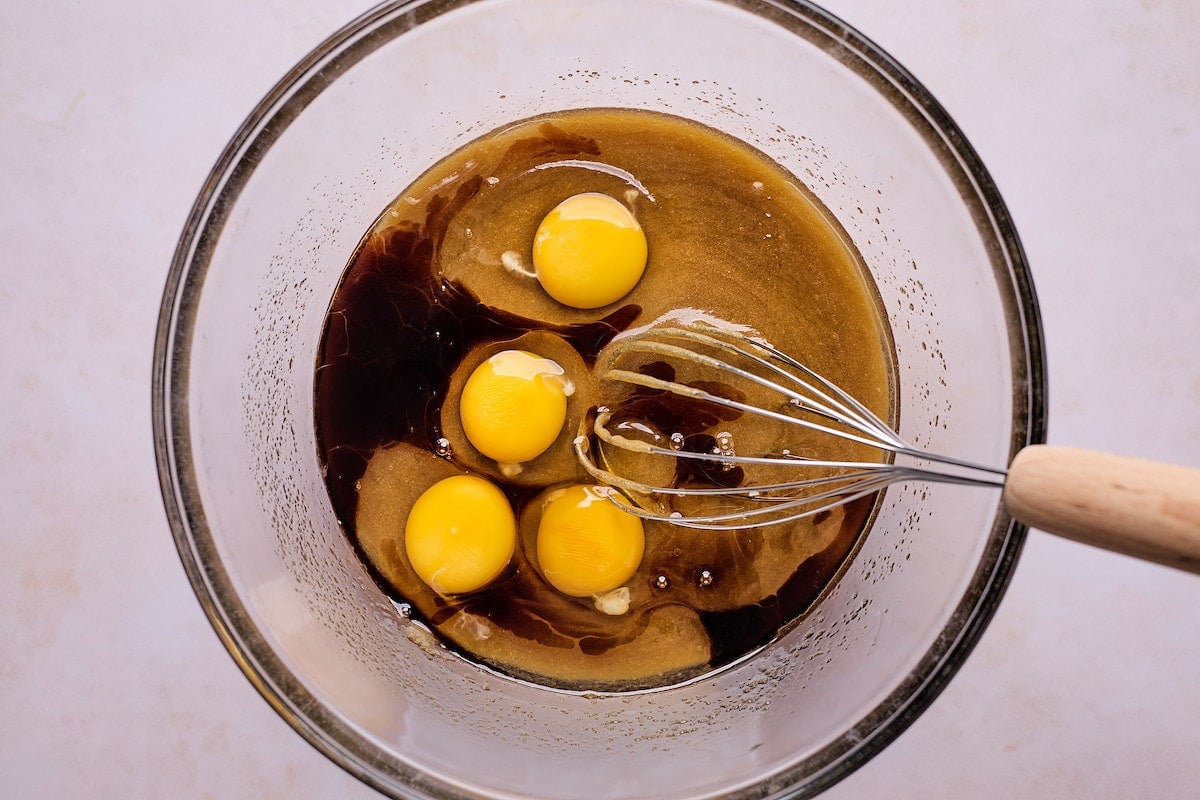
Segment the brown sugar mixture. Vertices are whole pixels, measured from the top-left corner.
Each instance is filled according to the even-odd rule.
[[[892,415],[895,382],[889,335],[875,288],[843,231],[801,182],[755,150],[716,131],[681,119],[648,112],[604,109],[565,112],[516,123],[472,142],[440,162],[401,193],[365,235],[332,299],[315,378],[318,442],[332,504],[348,535],[383,589],[461,655],[518,678],[569,689],[630,690],[671,684],[730,663],[765,644],[806,611],[829,585],[867,527],[873,505],[869,498],[808,520],[754,530],[711,532],[646,522],[643,553],[617,604],[566,594],[548,582],[538,562],[536,540],[546,498],[562,487],[591,482],[571,448],[582,422],[600,404],[619,409],[629,390],[600,384],[593,370],[614,335],[684,309],[743,324],[846,389],[887,420]],[[640,279],[629,293],[606,306],[586,310],[560,304],[531,276],[533,240],[542,220],[564,199],[584,193],[604,194],[624,204],[644,231],[648,256]],[[465,474],[483,477],[501,490],[516,519],[515,551],[500,574],[483,588],[456,594],[437,593],[418,573],[405,550],[406,522],[419,496],[443,478]],[[561,432],[545,452],[513,469],[482,454],[465,435],[458,402],[469,375],[487,359],[514,349],[558,364],[571,387]],[[764,437],[753,419],[699,414],[669,400],[648,405],[641,395],[629,407],[696,446],[725,431],[749,443]],[[848,458],[835,442],[823,455]]]

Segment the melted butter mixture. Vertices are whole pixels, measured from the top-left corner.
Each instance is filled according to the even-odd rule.
[[[823,457],[857,460],[871,456],[836,442],[808,443],[753,418],[600,384],[594,370],[614,335],[686,308],[747,326],[849,391],[887,420],[894,405],[890,341],[874,287],[844,234],[804,186],[756,151],[715,131],[665,114],[588,109],[534,119],[494,132],[456,151],[405,190],[365,236],[333,298],[315,376],[318,441],[336,514],[381,586],[466,657],[531,681],[568,688],[618,690],[667,685],[728,663],[761,646],[812,606],[864,533],[873,506],[869,498],[809,520],[755,530],[704,532],[650,522],[643,527],[596,495],[573,453],[572,440],[595,406],[613,407],[615,418],[647,423],[700,449],[734,440],[742,453],[819,448]],[[573,228],[572,204],[597,210],[607,228],[584,228],[612,240],[613,260],[594,265],[601,283],[575,292],[569,272],[578,261],[560,239],[545,244],[546,232]],[[486,542],[452,540],[455,519],[473,519],[458,490],[478,492],[515,515],[515,536],[501,511],[489,515],[501,532]],[[634,457],[621,470],[681,485],[723,480],[673,463],[643,464]],[[550,383],[533,387],[547,399],[513,401],[513,422],[494,410],[529,387],[504,385],[515,375]],[[537,446],[522,448],[520,412],[536,402]],[[439,556],[456,548],[476,558],[460,573],[440,572]],[[498,492],[470,482],[439,484],[462,474],[487,480]],[[666,365],[650,362],[632,366],[659,375]],[[478,373],[492,384],[463,392]]]

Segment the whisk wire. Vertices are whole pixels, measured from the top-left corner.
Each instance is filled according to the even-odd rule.
[[[657,389],[681,396],[703,401],[728,408],[804,427],[812,430],[874,447],[883,446],[891,450],[891,444],[882,445],[875,440],[786,414],[728,398],[690,386],[631,371],[614,369],[604,374],[604,378],[653,389]]]
[[[635,351],[669,353],[681,358],[725,370],[785,396],[801,408],[866,429],[879,438],[898,447],[903,447],[904,443],[881,419],[852,396],[819,374],[766,343],[742,335],[736,342],[692,329],[668,327],[655,330],[655,335],[688,340],[723,351],[753,362],[797,386],[807,394],[793,390],[729,363],[686,349],[647,340],[634,338],[617,345],[617,352]],[[786,365],[815,381],[818,386],[781,367],[776,361]],[[742,344],[755,348],[765,354],[766,358],[743,348]]]
[[[879,478],[855,484],[853,491],[847,492],[845,487],[809,495],[803,498],[781,499],[779,504],[760,508],[744,509],[721,514],[684,516],[676,512],[665,514],[651,512],[635,504],[627,497],[618,495],[613,499],[629,513],[644,519],[668,522],[683,527],[711,530],[739,530],[765,527],[815,516],[824,512],[832,511],[850,502],[873,494],[886,485],[886,481]]]
[[[704,402],[875,449],[888,457],[880,461],[840,461],[790,453],[751,455],[720,451],[702,452],[661,445],[611,431],[612,410],[601,408],[575,441],[577,459],[596,480],[615,489],[610,498],[635,516],[691,528],[722,530],[757,528],[812,517],[871,495],[899,482],[914,481],[1001,487],[1006,471],[920,450],[906,442],[869,408],[836,384],[766,342],[737,331],[689,324],[651,328],[614,342],[606,360],[611,365],[600,378]],[[771,479],[734,486],[658,486],[614,471],[603,447],[645,455],[717,464],[729,471],[735,467],[805,470],[808,474],[793,480]],[[615,366],[623,356],[638,353],[714,372],[724,380],[736,379],[780,396],[782,411],[718,394],[703,387]],[[730,499],[742,505],[731,511],[722,509],[685,514],[670,508],[674,500],[684,498]],[[926,464],[896,464],[897,458],[912,459]],[[797,416],[798,411],[810,414],[826,422]]]

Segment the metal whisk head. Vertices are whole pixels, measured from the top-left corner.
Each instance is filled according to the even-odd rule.
[[[594,478],[616,490],[611,499],[639,517],[700,529],[729,530],[763,527],[814,516],[875,493],[895,483],[913,480],[1002,487],[1005,471],[921,451],[904,441],[886,422],[840,387],[763,341],[737,330],[699,322],[647,328],[614,341],[599,372],[601,380],[631,386],[630,397],[611,408],[600,408],[574,441],[578,459]],[[768,452],[741,453],[729,434],[689,436],[662,429],[662,422],[651,418],[674,403],[678,419],[702,414],[718,428],[721,421],[740,418],[771,430],[770,441],[796,444]],[[641,369],[626,368],[640,358]]]

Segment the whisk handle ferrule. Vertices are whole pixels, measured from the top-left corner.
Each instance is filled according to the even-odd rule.
[[[1073,448],[1039,445],[1024,448],[1010,465],[1004,491],[1005,506],[1014,517],[1031,526],[1070,539],[1200,574],[1200,469],[1191,468]]]

